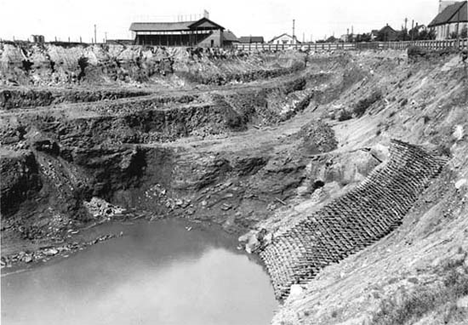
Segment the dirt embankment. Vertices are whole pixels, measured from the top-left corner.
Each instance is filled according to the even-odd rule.
[[[304,54],[291,54],[273,53],[261,55],[234,50],[150,47],[111,45],[82,45],[66,47],[49,44],[30,44],[0,43],[0,81],[2,85],[9,86],[25,85],[44,86],[91,85],[118,85],[123,86],[134,85],[167,85],[176,86],[187,83],[214,85],[222,85],[230,82],[239,83],[280,76],[299,71],[303,69],[305,63]]]
[[[427,188],[406,215],[401,226],[388,236],[357,253],[323,269],[307,284],[294,287],[272,323],[277,324],[463,324],[468,318],[466,299],[468,293],[467,226],[465,217],[468,213],[467,160],[468,144],[466,136],[468,125],[468,81],[467,68],[457,55],[437,56],[409,61],[395,53],[370,54],[365,52],[354,57],[365,78],[353,85],[323,110],[322,114],[333,127],[339,144],[335,154],[349,150],[367,150],[378,161],[387,162],[388,139],[394,138],[418,145],[433,153],[449,159],[440,176],[429,183]],[[331,201],[326,197],[317,204],[307,200],[292,209],[276,213],[274,218],[257,226],[264,229],[261,238],[279,235],[307,216],[310,216]],[[334,190],[328,181],[320,190],[333,195]],[[353,193],[353,183],[344,187],[344,193]],[[367,205],[368,199],[358,203]]]
[[[336,264],[325,267],[309,282],[294,289],[273,320],[277,324],[329,324],[374,322],[391,325],[389,305],[403,310],[427,283],[434,288],[443,284],[446,295],[424,313],[405,317],[438,319],[440,310],[451,309],[446,319],[453,324],[467,312],[460,295],[451,289],[462,290],[466,268],[456,268],[465,264],[468,247],[465,234],[468,167],[467,116],[468,94],[466,68],[455,55],[409,59],[404,52],[310,53],[305,65],[305,54],[293,52],[249,54],[234,52],[131,47],[81,47],[66,49],[53,46],[24,48],[2,43],[0,78],[5,86],[0,114],[2,191],[2,264],[27,263],[80,247],[74,234],[79,229],[96,223],[144,216],[150,219],[170,216],[220,224],[227,231],[240,234],[252,228],[247,247],[254,248],[275,237],[336,198],[353,189],[377,167],[386,164],[391,139],[395,138],[419,146],[432,154],[450,159],[440,177],[433,181],[403,220],[403,224],[389,236]],[[444,259],[457,255],[461,258],[448,268],[459,273],[446,286],[440,270],[446,270]],[[430,264],[433,259],[440,259],[437,267]]]

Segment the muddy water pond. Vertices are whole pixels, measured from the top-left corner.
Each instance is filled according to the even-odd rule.
[[[220,231],[172,220],[165,220],[150,223],[140,222],[129,225],[114,224],[105,226],[107,232],[119,233],[123,231],[124,235],[91,247],[68,258],[61,258],[24,272],[6,275],[1,278],[1,314],[2,324],[101,324],[166,324],[170,325],[183,324],[269,324],[277,305],[269,279],[263,268],[249,256],[236,249],[236,240]]]

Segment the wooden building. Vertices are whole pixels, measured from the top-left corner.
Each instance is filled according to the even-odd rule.
[[[456,2],[450,1],[443,1],[440,3],[439,12],[438,14],[427,27],[435,31],[437,40],[449,39],[455,36],[463,34],[463,31],[468,28],[468,6],[467,1]]]
[[[377,41],[382,41],[386,42],[390,41],[397,41],[398,39],[398,35],[399,35],[398,31],[395,30],[388,24],[378,31],[377,36]]]
[[[231,47],[239,43],[239,41],[238,39],[232,31],[231,31],[228,30],[223,32],[223,47]]]
[[[130,29],[134,36],[135,44],[140,45],[176,46],[219,47],[223,45],[223,35],[224,27],[217,24],[207,18],[202,18],[196,21],[176,22],[135,22],[131,24]]]
[[[263,36],[241,36],[239,39],[239,43],[244,44],[260,43],[262,44],[265,42]]]

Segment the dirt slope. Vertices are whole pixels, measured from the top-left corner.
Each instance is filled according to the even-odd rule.
[[[357,107],[358,102],[377,91],[382,93],[381,99],[369,107],[362,117],[333,124],[339,145],[338,151],[354,150],[370,146],[380,151],[382,145],[386,145],[389,138],[395,138],[431,148],[451,158],[440,177],[434,180],[395,232],[373,245],[335,265],[327,266],[306,286],[296,289],[275,317],[273,324],[415,324],[465,324],[468,318],[467,297],[468,291],[468,263],[467,259],[468,241],[467,207],[468,145],[466,135],[468,124],[468,85],[466,68],[457,56],[422,60],[411,64],[401,63],[386,55],[378,56],[362,54],[357,58],[371,75],[368,80],[356,85],[332,104],[336,109]]]

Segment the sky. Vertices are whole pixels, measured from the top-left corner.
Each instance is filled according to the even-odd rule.
[[[82,38],[83,42],[90,42],[94,35],[94,24],[98,40],[109,39],[131,39],[129,28],[132,22],[153,21],[178,21],[181,16],[187,20],[195,20],[207,10],[212,21],[233,32],[237,36],[264,36],[267,41],[283,33],[292,34],[293,19],[295,22],[295,35],[302,41],[322,39],[333,35],[337,37],[347,33],[348,28],[356,33],[369,32],[373,29],[379,29],[387,24],[399,30],[407,17],[409,29],[413,21],[427,25],[437,14],[439,0],[321,0],[237,0],[233,1],[205,0],[79,0],[0,0],[0,39],[10,40],[15,39],[27,40],[33,34],[44,35],[46,40],[77,41]]]

